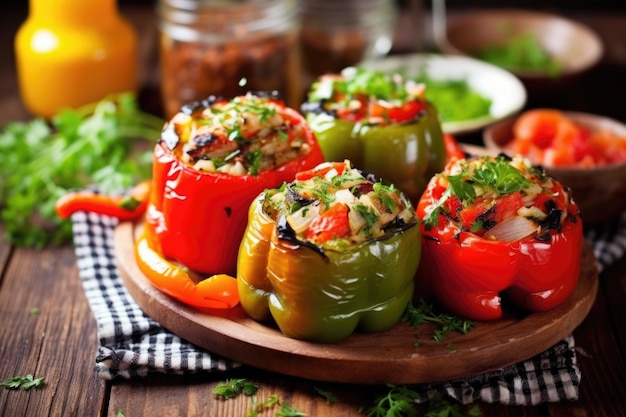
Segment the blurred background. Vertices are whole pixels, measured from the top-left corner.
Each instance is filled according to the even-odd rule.
[[[561,0],[557,1],[529,0],[504,1],[499,0],[445,0],[448,17],[474,9],[522,8],[559,14],[584,24],[594,30],[604,42],[604,53],[601,63],[575,85],[575,90],[566,91],[557,97],[542,97],[536,101],[532,96],[526,106],[566,107],[571,110],[587,111],[591,109],[595,112],[621,120],[626,120],[626,108],[621,103],[621,94],[606,94],[601,97],[594,93],[599,89],[606,89],[610,84],[615,91],[626,91],[626,42],[616,43],[611,41],[611,34],[616,28],[626,26],[626,3],[622,0]],[[159,92],[158,29],[155,15],[146,14],[146,9],[154,9],[156,0],[119,0],[118,5],[122,14],[136,29],[141,40],[140,59],[140,101],[148,111],[163,115],[163,106]],[[432,38],[432,1],[412,0],[391,0],[398,11],[397,20],[393,26],[394,36],[389,54],[403,54],[436,50]],[[28,14],[28,0],[11,1],[0,4],[0,36],[4,39],[11,39]],[[24,108],[16,108],[15,102],[8,99],[15,91],[15,87],[8,83],[0,83],[0,112],[3,120],[24,119],[29,116]],[[15,62],[13,43],[4,41],[0,46],[0,61]],[[4,79],[16,79],[15,65],[2,65],[0,76]]]

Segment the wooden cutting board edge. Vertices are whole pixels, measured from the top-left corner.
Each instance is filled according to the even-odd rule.
[[[140,271],[135,261],[134,244],[140,224],[125,222],[117,226],[114,233],[115,254],[122,279],[130,294],[146,314],[176,335],[212,352],[239,363],[278,373],[315,380],[348,383],[387,383],[402,384],[436,382],[471,376],[499,369],[522,361],[541,353],[567,336],[584,320],[594,303],[598,288],[598,272],[594,255],[588,243],[583,244],[581,276],[574,293],[564,304],[550,311],[493,322],[480,322],[468,335],[450,334],[442,343],[431,342],[428,326],[415,330],[405,323],[400,323],[387,332],[372,334],[356,333],[338,344],[328,345],[305,342],[287,338],[276,329],[249,319],[240,307],[210,312],[202,311],[186,305],[160,292]]]

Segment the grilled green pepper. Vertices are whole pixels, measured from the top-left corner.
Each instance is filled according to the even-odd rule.
[[[382,178],[396,186],[415,204],[432,176],[443,169],[445,162],[445,148],[440,121],[435,107],[424,98],[425,86],[403,78],[398,74],[389,74],[367,69],[350,67],[338,74],[323,75],[313,84],[301,109],[318,140],[326,161],[340,161],[347,158],[356,166]]]
[[[413,294],[414,286],[413,278],[418,266],[421,253],[421,238],[416,216],[411,204],[403,194],[394,187],[377,182],[371,176],[351,167],[350,160],[339,163],[324,163],[312,170],[297,173],[296,180],[277,189],[269,189],[259,195],[250,207],[248,224],[239,250],[237,277],[241,305],[250,317],[258,321],[274,321],[285,335],[292,338],[322,343],[334,343],[346,338],[357,329],[367,332],[384,331],[397,323]]]

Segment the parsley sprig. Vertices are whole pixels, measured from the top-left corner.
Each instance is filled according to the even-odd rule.
[[[226,400],[234,398],[243,393],[248,396],[252,396],[255,395],[259,388],[258,384],[254,383],[242,378],[234,378],[236,379],[231,379],[218,383],[212,392],[214,397]]]
[[[124,94],[73,110],[63,110],[49,123],[39,118],[24,122],[8,122],[0,132],[0,216],[10,242],[18,246],[42,247],[50,243],[56,244],[68,241],[71,236],[71,223],[67,221],[61,222],[54,213],[54,204],[59,197],[71,190],[96,185],[104,192],[118,192],[150,176],[152,149],[143,142],[154,143],[159,138],[164,121],[158,117],[142,112],[133,96]]]
[[[290,405],[281,401],[280,397],[276,394],[271,395],[263,401],[257,401],[256,394],[259,388],[259,385],[244,378],[236,378],[227,380],[219,383],[215,386],[212,392],[215,398],[226,400],[232,399],[238,397],[241,393],[252,398],[251,406],[248,411],[246,417],[259,417],[265,411],[279,407],[275,414],[275,417],[307,417],[307,415],[294,408]]]
[[[15,390],[19,389],[28,390],[32,388],[39,388],[43,387],[44,383],[45,377],[34,378],[32,374],[29,374],[25,376],[16,376],[8,379],[2,382],[0,382],[0,386],[4,387],[8,389],[13,389]]]
[[[520,170],[516,168],[503,156],[499,156],[492,160],[486,160],[474,173],[471,180],[480,185],[494,190],[500,195],[505,195],[519,191],[530,186],[530,181]]]
[[[420,393],[408,386],[387,384],[388,391],[375,399],[374,405],[367,410],[366,417],[418,417],[418,412],[416,405],[423,398]],[[424,417],[477,417],[481,415],[480,408],[476,405],[466,410],[458,403],[438,395],[436,395],[427,402],[427,411]]]
[[[409,96],[404,79],[400,74],[392,75],[387,73],[365,68],[351,68],[343,70],[344,79],[332,78],[324,78],[316,82],[312,90],[309,94],[308,100],[312,102],[334,99],[337,93],[342,96],[341,102],[343,106],[355,99],[364,96],[382,100],[399,105],[406,101]]]
[[[437,311],[435,307],[434,303],[425,301],[424,299],[420,299],[419,304],[415,307],[412,302],[408,304],[402,317],[402,321],[410,323],[412,327],[417,328],[425,323],[431,323],[437,326],[434,330],[431,339],[439,343],[450,333],[454,331],[458,332],[462,334],[466,334],[473,328],[473,321],[462,319],[450,313]]]
[[[492,191],[502,196],[523,190],[531,185],[531,181],[518,169],[511,164],[509,159],[501,155],[491,159],[487,157],[481,157],[473,168],[466,162],[462,162],[464,171],[456,175],[436,174],[444,177],[448,180],[449,186],[436,202],[430,212],[424,217],[423,222],[427,228],[437,227],[439,216],[445,203],[452,195],[456,196],[466,205],[471,205],[477,196],[476,187]]]

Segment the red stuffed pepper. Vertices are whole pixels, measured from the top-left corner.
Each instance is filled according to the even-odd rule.
[[[580,268],[580,254],[583,235],[582,223],[577,206],[568,188],[551,178],[540,168],[521,158],[495,157],[482,156],[452,160],[441,173],[432,178],[416,209],[422,223],[423,247],[422,259],[416,276],[418,293],[434,295],[448,310],[463,317],[475,320],[499,319],[502,315],[502,296],[527,311],[544,311],[555,307],[567,299],[577,284]]]
[[[270,97],[249,94],[229,100],[212,99],[183,107],[164,128],[162,135],[154,150],[152,191],[146,214],[145,232],[151,251],[138,252],[139,261],[144,270],[154,272],[151,261],[141,258],[140,253],[153,252],[194,272],[205,276],[219,274],[235,275],[238,248],[246,226],[248,209],[253,199],[266,188],[272,188],[293,180],[297,172],[312,168],[323,161],[322,153],[313,134],[299,113]],[[174,290],[165,291],[176,297],[176,284],[172,284]],[[180,300],[185,301],[186,296],[181,292]]]

